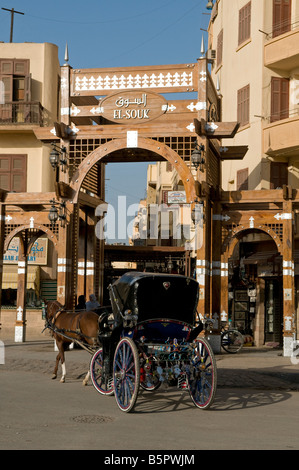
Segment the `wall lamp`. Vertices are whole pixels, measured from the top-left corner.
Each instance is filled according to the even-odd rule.
[[[195,144],[195,148],[192,153],[191,156],[191,163],[193,167],[197,170],[200,169],[200,171],[203,171],[203,165],[205,164],[205,160],[203,156],[203,154],[205,150],[205,148],[203,144],[198,145],[197,141]]]
[[[66,204],[63,200],[60,204],[59,202],[52,199],[51,201],[50,199],[51,207],[48,216],[50,222],[52,226],[52,228],[59,219],[61,227],[65,227],[66,217]]]
[[[62,172],[63,171],[65,171],[67,163],[66,152],[66,147],[57,147],[55,143],[51,144],[53,148],[50,154],[49,161],[54,170],[56,170],[59,164],[60,164]]]

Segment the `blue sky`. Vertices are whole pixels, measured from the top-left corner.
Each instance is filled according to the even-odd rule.
[[[200,29],[207,29],[209,17],[206,7],[207,0],[152,0],[148,2],[141,0],[63,0],[54,0],[47,2],[40,0],[1,0],[0,7],[17,10],[25,15],[15,14],[14,21],[13,42],[48,42],[56,44],[59,48],[59,58],[61,65],[64,61],[65,44],[68,43],[69,63],[73,68],[91,68],[175,64],[195,62],[200,55],[202,35],[207,45],[207,33]],[[135,203],[145,196],[146,182],[146,163],[134,164],[107,164],[106,179],[107,201],[116,204],[117,195],[125,195],[129,204]],[[9,42],[10,34],[10,13],[0,9],[0,41]]]

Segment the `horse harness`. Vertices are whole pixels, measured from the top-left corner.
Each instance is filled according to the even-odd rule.
[[[62,312],[69,313],[75,313],[72,311],[66,311],[63,306],[60,308],[55,313],[49,320],[47,314],[46,317],[45,327],[43,331],[48,328],[49,329],[53,331],[53,332],[65,337],[67,339],[75,341],[77,340],[69,337],[65,334],[69,333],[79,335],[84,341],[84,337],[86,339],[92,339],[94,343],[96,339],[97,338],[83,334],[80,327],[80,315],[78,316],[77,321],[76,330],[62,328],[58,328],[55,324],[55,323]]]

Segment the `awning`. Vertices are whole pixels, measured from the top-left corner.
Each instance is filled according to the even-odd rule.
[[[18,265],[3,265],[2,289],[18,289]],[[32,289],[38,294],[40,289],[40,266],[32,266],[28,265],[27,268],[27,284],[26,286],[27,290]]]
[[[270,251],[264,251],[258,252],[251,254],[248,256],[243,260],[244,264],[260,264],[271,263],[279,261],[281,261],[281,255],[276,251],[272,250]]]

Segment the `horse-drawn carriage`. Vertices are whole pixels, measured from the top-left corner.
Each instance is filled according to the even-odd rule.
[[[128,412],[132,410],[136,402],[140,387],[151,392],[164,383],[188,390],[192,400],[197,407],[203,409],[208,409],[214,400],[216,389],[216,363],[210,344],[198,334],[203,330],[202,322],[196,323],[196,311],[199,289],[198,284],[194,279],[183,276],[133,272],[128,272],[109,287],[111,307],[100,316],[100,328],[99,341],[101,345],[91,358],[90,371],[92,382],[96,390],[103,395],[110,395],[114,393],[117,404],[122,411]]]

